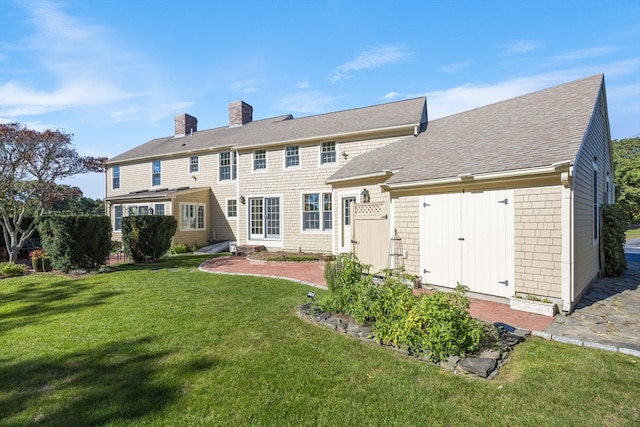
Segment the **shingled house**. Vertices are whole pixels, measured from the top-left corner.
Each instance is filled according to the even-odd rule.
[[[173,242],[204,245],[209,240],[233,240],[241,244],[259,244],[271,249],[335,252],[353,251],[376,270],[388,268],[390,239],[396,230],[402,241],[405,270],[428,283],[452,288],[460,281],[476,293],[505,298],[524,293],[552,299],[568,313],[601,270],[600,208],[613,200],[613,172],[604,76],[599,75],[428,122],[426,100],[421,98],[301,118],[288,115],[253,121],[253,108],[241,101],[229,105],[229,126],[199,131],[196,118],[184,113],[175,117],[175,134],[149,141],[107,161],[107,207],[118,239],[122,216],[133,214],[174,214],[180,226]]]

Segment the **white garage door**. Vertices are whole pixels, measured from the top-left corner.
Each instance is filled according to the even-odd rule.
[[[421,196],[420,235],[420,259],[424,283],[454,288],[458,282],[468,287],[474,292],[503,297],[514,296],[514,190],[492,190],[479,192],[466,192]]]

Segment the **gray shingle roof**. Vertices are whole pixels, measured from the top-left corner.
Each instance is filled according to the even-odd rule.
[[[589,125],[603,81],[602,74],[583,79],[429,122],[426,131],[416,137],[410,137],[357,157],[331,176],[328,181],[344,180],[380,172],[386,169],[397,170],[395,174],[387,180],[385,184],[396,184],[452,178],[464,173],[479,174],[521,170],[547,166],[564,161],[574,161]]]
[[[171,136],[154,139],[108,160],[108,164],[133,160],[165,156],[210,149],[222,149],[229,146],[239,149],[257,146],[267,146],[297,141],[314,140],[325,138],[335,138],[342,134],[371,131],[402,126],[420,126],[427,100],[423,97],[367,107],[298,118],[294,118],[290,115],[254,121],[238,127],[222,127],[195,132],[191,135],[178,138]]]

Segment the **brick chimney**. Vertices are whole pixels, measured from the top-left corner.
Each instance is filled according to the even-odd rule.
[[[194,117],[188,114],[179,114],[174,117],[175,125],[175,137],[179,137],[184,136],[193,132],[197,132],[197,118]]]
[[[241,126],[248,123],[252,121],[253,107],[243,101],[237,101],[229,104],[228,108],[229,110],[229,127],[234,127]]]

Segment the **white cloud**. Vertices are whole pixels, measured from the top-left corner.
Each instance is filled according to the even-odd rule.
[[[307,89],[311,87],[311,84],[307,81],[301,81],[295,86],[299,89]]]
[[[493,84],[479,85],[470,83],[444,90],[426,93],[428,101],[429,117],[433,119],[447,116],[522,95],[595,74],[596,72],[585,73],[584,69],[576,69],[547,73],[531,76],[507,80]]]
[[[235,91],[240,91],[243,93],[254,93],[260,90],[256,87],[262,82],[256,79],[249,79],[247,80],[243,80],[237,81],[231,84],[230,88]]]
[[[613,47],[598,47],[594,48],[575,50],[559,55],[551,57],[551,59],[558,60],[567,61],[587,59],[605,55],[618,51],[620,49]]]
[[[337,66],[330,75],[330,82],[335,83],[349,79],[352,72],[367,69],[373,68],[404,60],[408,58],[411,54],[404,47],[395,45],[387,45],[365,51],[360,54],[353,60]]]
[[[541,43],[536,41],[528,40],[524,40],[520,39],[522,40],[517,40],[508,44],[497,46],[503,49],[503,54],[508,55],[520,54],[529,52],[537,50],[541,48]]]
[[[67,109],[111,105],[142,96],[145,82],[151,80],[152,74],[147,66],[140,65],[146,62],[143,58],[112,42],[109,30],[105,27],[89,24],[64,13],[57,4],[47,1],[25,2],[24,7],[33,30],[31,35],[10,45],[11,50],[20,52],[29,58],[29,66],[22,68],[22,74],[4,78],[0,86],[0,114],[12,117],[44,114]]]
[[[316,113],[322,113],[333,110],[332,104],[343,96],[335,97],[327,96],[317,91],[308,91],[291,94],[286,96],[276,103],[276,108],[283,111],[290,112],[298,112],[311,114]]]
[[[469,60],[458,63],[450,64],[446,65],[441,68],[441,71],[445,73],[455,73],[465,68],[474,63],[474,61],[470,60]]]
[[[392,100],[397,98],[397,97],[401,95],[397,92],[390,92],[383,96],[383,99],[388,100]]]

